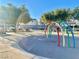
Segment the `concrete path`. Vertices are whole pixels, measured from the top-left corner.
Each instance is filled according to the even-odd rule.
[[[3,44],[0,42],[0,59],[32,59],[32,57],[25,55],[24,56],[21,52],[20,54],[20,51],[16,49],[11,47],[11,46]]]

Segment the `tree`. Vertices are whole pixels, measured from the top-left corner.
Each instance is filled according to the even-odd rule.
[[[24,23],[25,24],[31,20],[31,19],[27,13],[25,11],[24,13],[20,13],[22,14],[20,15],[17,22],[20,23]]]
[[[56,15],[58,20],[67,20],[68,16],[69,15],[67,10],[65,9],[58,9],[54,12],[56,12]]]
[[[76,7],[73,11],[73,15],[74,19],[78,19],[79,21],[79,7]]]
[[[41,16],[41,22],[43,23],[47,23],[46,14],[45,14]]]
[[[29,13],[28,9],[26,9],[25,5],[23,5],[19,8],[20,12],[20,16],[18,18],[17,23],[24,23],[24,24],[30,21],[31,20],[32,20]]]
[[[67,20],[70,16],[70,15],[69,11],[71,10],[65,9],[57,9],[57,10],[46,13],[41,17],[41,20],[46,23],[47,22],[50,20],[51,21],[53,21],[58,22],[56,21]]]

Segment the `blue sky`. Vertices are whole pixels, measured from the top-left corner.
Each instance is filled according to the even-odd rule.
[[[45,12],[52,10],[54,10],[58,8],[73,8],[77,6],[79,6],[79,0],[0,0],[0,5],[6,5],[7,3],[11,3],[16,6],[21,6],[19,5],[25,4],[28,9],[31,16],[32,17],[38,19],[39,19],[41,15]]]

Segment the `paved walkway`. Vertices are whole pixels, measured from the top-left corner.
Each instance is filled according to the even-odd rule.
[[[34,56],[30,56],[26,54],[25,54],[18,49],[11,46],[13,44],[17,42],[18,38],[20,39],[21,37],[25,36],[29,37],[27,36],[28,34],[29,33],[25,34],[27,33],[23,33],[19,32],[21,33],[7,33],[11,35],[7,36],[8,35],[0,37],[0,59],[32,59],[33,57]],[[23,34],[24,34],[24,35],[23,36]]]
[[[27,56],[20,53],[19,50],[16,49],[11,47],[8,45],[2,44],[0,41],[0,59],[33,59],[29,56]]]

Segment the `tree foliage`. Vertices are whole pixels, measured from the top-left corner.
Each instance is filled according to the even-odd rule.
[[[76,7],[73,11],[73,16],[74,18],[79,20],[79,7]]]
[[[45,13],[41,16],[41,22],[47,23],[49,21],[47,20],[58,22],[62,20],[68,21],[70,19],[75,18],[73,19],[78,19],[79,21],[79,7],[74,8],[72,11],[69,7],[69,9],[56,9],[56,10]]]
[[[32,20],[31,18],[28,10],[25,6],[26,5],[23,5],[19,8],[20,14],[18,18],[17,23],[24,23],[24,24]]]

